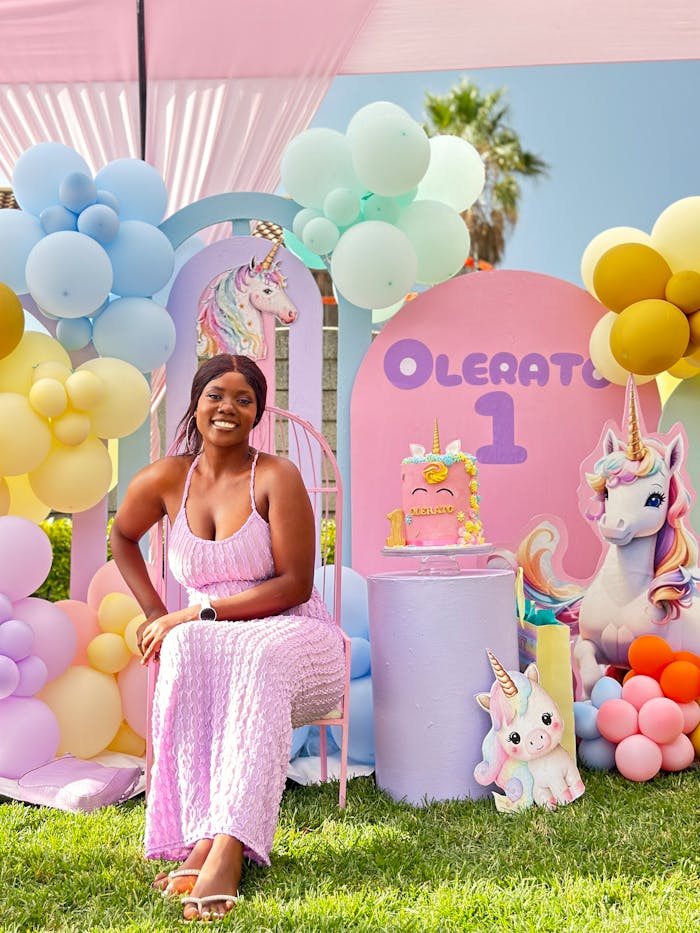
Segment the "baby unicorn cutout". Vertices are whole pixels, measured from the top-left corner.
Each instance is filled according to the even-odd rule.
[[[585,788],[575,763],[560,743],[563,731],[563,721],[557,706],[540,684],[537,667],[532,663],[524,674],[506,671],[489,650],[488,657],[496,678],[490,692],[477,694],[475,698],[478,704],[490,714],[492,726],[482,745],[483,760],[475,767],[474,776],[477,782],[485,786],[494,783],[505,791],[505,795],[492,792],[498,812],[513,812],[528,808],[534,804],[553,809],[560,804],[568,804],[582,795]]]

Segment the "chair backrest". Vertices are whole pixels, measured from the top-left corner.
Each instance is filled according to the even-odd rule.
[[[329,608],[336,624],[340,625],[342,569],[342,522],[343,490],[337,461],[325,438],[308,422],[293,413],[268,405],[260,422],[251,434],[251,445],[259,450],[287,458],[298,467],[309,495],[315,519],[316,539],[315,568],[325,567],[324,571],[316,574],[316,585]],[[167,567],[167,519],[162,536],[156,545],[158,554],[162,554],[166,565],[163,569],[163,595],[168,609],[173,610],[186,604],[186,594],[170,574]]]

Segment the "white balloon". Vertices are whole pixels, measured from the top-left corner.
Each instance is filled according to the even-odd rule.
[[[348,141],[341,132],[325,128],[314,128],[303,132],[292,139],[284,151],[281,162],[281,180],[285,190],[302,206],[321,209],[326,196],[335,188],[347,188],[358,191],[360,187],[353,169],[352,158]]]
[[[415,251],[406,235],[394,226],[380,221],[366,221],[351,227],[342,234],[331,257],[331,274],[337,289],[348,301],[362,308],[386,307],[403,298],[415,280],[418,262]]]
[[[398,113],[368,114],[355,128],[350,139],[353,166],[358,179],[372,193],[390,197],[403,194],[415,187],[426,172],[430,159],[430,143],[421,125],[409,116]]]
[[[436,284],[450,278],[462,268],[469,254],[470,238],[466,225],[460,214],[442,202],[422,200],[415,201],[403,210],[396,226],[405,233],[415,250],[418,260],[416,281],[423,284]]]
[[[416,200],[429,200],[442,201],[458,212],[465,210],[475,203],[483,190],[485,179],[485,169],[483,161],[476,148],[467,141],[457,136],[440,135],[430,138],[430,162],[426,172],[418,185]]]

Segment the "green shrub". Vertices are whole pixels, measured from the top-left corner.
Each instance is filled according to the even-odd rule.
[[[51,570],[46,580],[33,595],[54,602],[70,598],[70,561],[72,534],[72,521],[69,517],[62,518],[50,518],[40,523],[40,527],[45,531],[51,543],[53,554]],[[111,551],[109,543],[109,535],[113,519],[110,519],[107,526],[106,559],[111,559]]]
[[[334,519],[322,520],[321,527],[321,542],[322,564],[333,564],[335,551],[336,524]]]

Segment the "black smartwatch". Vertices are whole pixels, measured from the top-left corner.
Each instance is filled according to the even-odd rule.
[[[200,604],[199,619],[206,621],[213,621],[217,620],[217,614],[215,608],[213,607],[209,598],[206,594],[200,594]]]

